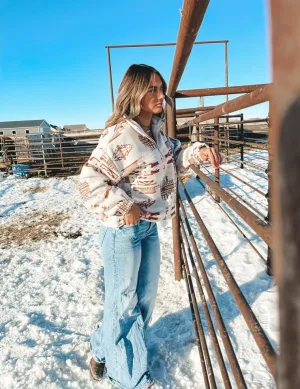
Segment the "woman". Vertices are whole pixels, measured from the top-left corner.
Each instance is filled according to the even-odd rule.
[[[170,102],[166,95],[167,85],[160,73],[152,67],[144,65],[132,65],[126,72],[120,86],[115,111],[108,120],[98,145],[83,168],[79,179],[79,189],[87,204],[101,219],[100,243],[101,251],[104,266],[105,288],[105,300],[103,325],[94,331],[91,338],[91,352],[90,371],[93,379],[101,381],[106,366],[108,377],[115,387],[123,389],[136,389],[149,388],[153,383],[147,367],[147,353],[144,334],[151,318],[156,297],[159,276],[160,256],[159,242],[156,222],[170,218],[175,215],[175,203],[177,180],[177,174],[182,175],[186,173],[189,166],[209,160],[216,169],[221,162],[221,158],[215,151],[198,142],[186,149],[182,149],[179,141],[168,137],[163,130],[163,101]]]

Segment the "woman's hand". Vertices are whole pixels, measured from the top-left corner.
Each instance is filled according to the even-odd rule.
[[[222,163],[222,155],[221,157],[220,153],[216,152],[214,148],[206,147],[202,147],[200,150],[200,158],[204,161],[210,161],[211,165],[216,169],[220,168],[219,167]]]
[[[132,226],[138,223],[139,222],[142,215],[146,214],[146,212],[144,211],[135,204],[133,204],[129,211],[124,217],[125,221],[125,225]]]

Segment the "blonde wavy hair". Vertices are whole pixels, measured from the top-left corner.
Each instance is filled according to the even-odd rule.
[[[160,73],[154,68],[150,66],[142,64],[132,64],[127,70],[122,80],[118,91],[118,95],[115,106],[115,110],[111,116],[108,118],[105,128],[115,125],[125,118],[130,119],[137,117],[141,111],[141,101],[147,92],[150,85],[150,81],[153,74],[157,74],[160,78],[162,82],[163,92],[167,103],[171,105],[171,100],[166,94],[167,90],[167,86],[166,82]],[[162,118],[164,117],[164,109],[160,114],[156,115]]]

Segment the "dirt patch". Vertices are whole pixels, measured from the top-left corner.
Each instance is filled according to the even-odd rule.
[[[42,187],[29,188],[23,191],[23,193],[38,193],[46,191],[49,188],[45,186],[40,186]]]
[[[57,233],[58,232],[54,232],[54,235],[57,236],[61,235],[62,236],[65,238],[70,239],[76,239],[81,236],[82,236],[82,234],[80,230],[73,233],[74,232],[62,232],[64,231]]]
[[[14,244],[20,245],[25,243],[41,241],[41,240],[48,241],[58,236],[58,228],[62,222],[70,218],[69,214],[53,212],[53,213],[36,212],[28,215],[23,219],[19,220],[17,225],[16,223],[0,226],[0,248],[7,248]]]

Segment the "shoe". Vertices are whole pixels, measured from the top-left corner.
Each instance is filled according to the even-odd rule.
[[[144,388],[147,389],[151,387],[155,384],[155,381],[153,380],[147,385],[148,386]]]
[[[103,378],[106,370],[105,365],[105,363],[100,363],[96,362],[92,357],[89,364],[89,369],[91,377],[94,381],[101,381]]]

